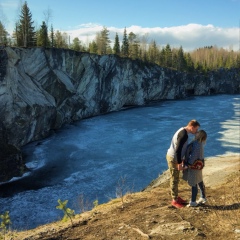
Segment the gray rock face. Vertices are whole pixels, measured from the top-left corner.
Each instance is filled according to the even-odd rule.
[[[8,142],[7,135],[7,130],[4,128],[2,123],[0,121],[0,182],[7,181],[11,179],[13,177],[21,176],[27,170],[25,166],[22,157],[21,150],[12,145],[7,143]]]
[[[5,132],[4,144],[13,146],[17,149],[32,141],[44,138],[54,129],[60,128],[63,124],[112,111],[120,110],[123,106],[134,105],[143,105],[151,101],[157,101],[163,99],[174,99],[183,98],[189,95],[206,95],[214,93],[225,93],[232,94],[240,92],[240,73],[239,69],[228,71],[223,70],[205,75],[193,75],[162,68],[156,65],[146,65],[139,61],[133,61],[129,59],[122,59],[113,55],[99,56],[94,54],[75,52],[70,50],[35,48],[29,49],[5,47],[0,50],[0,123]],[[0,128],[0,136],[4,134]]]

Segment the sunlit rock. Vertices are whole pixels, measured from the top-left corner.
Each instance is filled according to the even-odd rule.
[[[129,106],[143,105],[153,101],[168,99],[180,99],[192,95],[208,95],[214,93],[226,93],[230,94],[239,93],[240,85],[239,69],[228,71],[222,69],[216,72],[212,72],[207,75],[183,73],[151,64],[146,64],[140,61],[120,58],[114,55],[99,56],[94,54],[84,53],[63,49],[29,48],[31,49],[6,47],[0,49],[0,122],[6,131],[6,138],[1,139],[5,144],[19,149],[27,143],[44,138],[50,134],[51,130],[61,128],[63,124],[106,113],[119,110],[124,107]],[[22,158],[20,154],[16,159]]]

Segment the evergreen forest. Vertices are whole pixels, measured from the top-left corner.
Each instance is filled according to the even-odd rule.
[[[32,20],[32,15],[30,10],[26,1],[25,1],[21,8],[19,17],[15,25],[15,29],[11,35],[7,32],[2,21],[0,19],[0,46],[25,47],[34,47],[57,48],[69,49],[82,52],[87,52],[100,55],[113,54],[123,58],[128,58],[150,64],[156,64],[162,67],[165,67],[180,71],[194,72],[192,71],[207,72],[221,68],[225,68],[229,69],[234,68],[240,68],[240,53],[232,50],[228,50],[214,46],[208,46],[196,49],[190,52],[184,52],[183,47],[174,48],[167,44],[164,46],[158,46],[155,40],[148,42],[145,36],[138,36],[132,32],[127,33],[126,28],[124,29],[122,41],[116,32],[114,42],[111,41],[109,37],[109,30],[104,26],[101,31],[96,33],[95,39],[87,44],[83,43],[80,39],[76,37],[70,41],[70,37],[65,32],[55,31],[52,25],[48,26],[50,14],[49,12],[45,12],[45,21],[36,29]]]

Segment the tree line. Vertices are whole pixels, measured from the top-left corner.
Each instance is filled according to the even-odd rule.
[[[205,46],[207,47],[197,49],[191,52],[184,52],[183,48],[173,48],[168,44],[162,48],[158,46],[155,40],[152,40],[149,44],[146,36],[140,37],[133,33],[134,32],[127,33],[126,28],[124,29],[122,41],[120,42],[117,32],[112,45],[109,36],[109,31],[105,26],[101,31],[96,33],[95,39],[86,45],[77,37],[70,42],[70,37],[64,32],[54,31],[52,24],[49,30],[48,23],[44,20],[38,29],[35,29],[32,19],[32,15],[26,1],[22,6],[19,18],[15,25],[11,38],[0,20],[0,45],[4,45],[22,47],[35,47],[62,48],[71,49],[75,51],[87,52],[101,55],[114,54],[124,58],[130,58],[134,60],[140,60],[146,63],[156,64],[160,66],[188,72],[197,71],[205,72],[222,68],[240,68],[240,53],[232,50],[220,49],[216,46]]]

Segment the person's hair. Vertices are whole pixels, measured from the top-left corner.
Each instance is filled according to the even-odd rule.
[[[196,120],[194,119],[190,121],[189,120],[188,126],[199,127],[200,127],[200,123]]]
[[[196,134],[196,135],[195,139],[200,142],[202,143],[202,142],[206,141],[207,137],[207,133],[203,130],[199,130]]]

